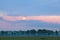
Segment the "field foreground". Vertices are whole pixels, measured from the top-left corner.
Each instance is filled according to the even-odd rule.
[[[60,40],[60,37],[0,37],[0,40]]]

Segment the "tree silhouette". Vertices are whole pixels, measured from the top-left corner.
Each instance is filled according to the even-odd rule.
[[[29,33],[33,35],[36,35],[36,30],[32,29],[32,31],[31,29]]]
[[[58,37],[58,31],[55,31],[55,32]]]
[[[31,36],[37,36],[35,35],[39,36],[42,35],[40,36],[44,35],[43,36],[49,35],[47,36],[53,35],[51,36],[55,35],[58,36],[59,34],[58,33],[60,32],[56,31],[55,32],[51,30],[42,29],[38,29],[38,31],[37,31],[34,29],[30,30],[24,31],[19,30],[21,31],[0,31],[0,35],[3,36],[8,36],[6,35],[10,36],[8,35],[14,36],[18,35],[19,36],[26,36],[24,35]]]

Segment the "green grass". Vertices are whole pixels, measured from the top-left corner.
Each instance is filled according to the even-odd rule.
[[[60,40],[60,37],[0,37],[0,40]]]

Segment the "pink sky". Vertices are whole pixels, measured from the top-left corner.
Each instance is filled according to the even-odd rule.
[[[27,16],[25,17],[27,21],[28,20],[38,20],[46,22],[51,22],[56,23],[60,23],[60,16]],[[12,21],[20,20],[24,20],[22,19],[24,16],[3,16],[4,21],[5,20]]]
[[[7,21],[16,21],[16,20],[22,20],[25,17],[26,18],[26,20],[39,20],[39,21],[43,21],[43,22],[58,23],[60,24],[60,16],[3,16],[2,18],[5,20],[7,20]],[[25,23],[22,24],[20,23],[13,24],[9,22],[3,21],[0,22],[0,30],[16,30],[17,29],[17,30],[20,30],[20,29],[22,30],[22,29],[26,29],[27,28],[27,29],[32,29],[33,27],[31,28],[31,27],[27,27],[25,26]],[[54,25],[56,26],[59,27],[59,25],[56,25],[54,24],[52,27],[54,27]],[[42,27],[34,27],[35,28],[38,29],[38,28],[42,28]],[[50,26],[52,25],[49,25],[49,27],[47,29],[51,28]],[[54,29],[58,29],[58,28],[54,28]],[[44,26],[43,28],[45,28]],[[48,26],[47,24],[46,25]],[[26,25],[28,25],[26,24]],[[53,29],[53,28],[52,28]]]

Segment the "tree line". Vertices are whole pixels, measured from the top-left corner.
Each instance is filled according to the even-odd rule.
[[[24,31],[19,30],[21,31],[0,31],[0,36],[55,36],[53,35],[57,36],[60,35],[60,31],[55,31],[43,29],[38,29],[37,31],[34,29],[30,30]]]

